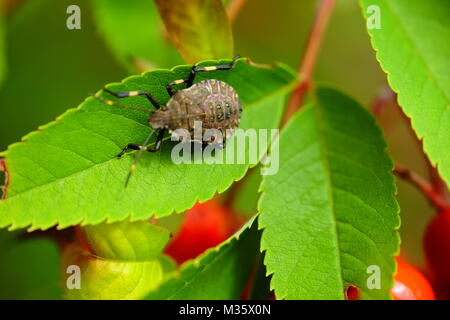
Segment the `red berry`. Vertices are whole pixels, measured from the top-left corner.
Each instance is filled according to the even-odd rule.
[[[351,285],[347,287],[345,291],[346,300],[359,300],[359,289],[356,287],[352,285]]]
[[[172,240],[166,248],[164,252],[173,257],[179,263],[196,257],[207,249],[215,246],[227,239],[237,229],[234,215],[227,211],[225,207],[213,200],[201,204],[197,203],[194,207],[187,211],[184,221],[177,235]]]
[[[395,282],[394,286],[391,290],[391,293],[395,301],[396,300],[434,300],[435,296],[432,287],[428,281],[417,269],[410,265],[398,259],[397,260],[397,272],[394,278]]]
[[[424,239],[424,246],[427,262],[429,267],[439,284],[448,287],[450,286],[450,210],[445,210],[436,216],[429,225],[426,231]]]

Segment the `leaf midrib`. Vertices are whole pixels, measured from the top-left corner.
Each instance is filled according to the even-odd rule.
[[[47,183],[41,184],[21,192],[8,197],[4,200],[0,202],[0,204],[6,200],[11,199],[15,197],[20,195],[24,195],[30,192],[56,184],[64,180],[78,175],[83,173],[88,170],[94,169],[96,167],[106,165],[112,161],[118,160],[115,158],[111,158],[111,159],[95,164],[87,168],[62,177],[58,178]],[[254,101],[246,105],[245,108],[250,108],[259,103],[275,95],[278,95],[288,90],[295,85],[296,82],[294,78],[292,82],[287,84],[288,85],[283,86],[276,90],[275,90],[261,98]],[[128,157],[136,152],[131,152],[125,156]],[[74,108],[74,110],[79,109],[83,111],[79,106],[78,108]],[[28,143],[25,141],[21,143]],[[40,132],[39,130],[36,132]],[[141,123],[138,124],[142,125]]]
[[[322,147],[322,158],[325,168],[328,185],[328,196],[330,200],[330,204],[332,213],[332,219],[336,241],[336,249],[338,266],[340,281],[342,288],[344,288],[344,277],[342,271],[341,251],[337,225],[337,221],[335,208],[335,204],[333,190],[333,184],[331,176],[331,171],[328,152],[327,143],[325,135],[326,130],[324,126],[324,120],[319,99],[314,95],[315,104],[314,108],[316,109],[315,114],[318,121],[318,132],[320,143]],[[341,298],[344,298],[344,293],[342,290]]]

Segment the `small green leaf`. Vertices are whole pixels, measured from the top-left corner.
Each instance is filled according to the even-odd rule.
[[[348,97],[331,89],[318,89],[316,100],[294,117],[282,132],[278,141],[280,149],[280,165],[278,174],[264,177],[261,189],[259,225],[264,228],[260,248],[267,251],[264,262],[267,267],[268,274],[272,274],[271,287],[275,292],[277,299],[343,299],[345,286],[352,284],[361,289],[361,298],[387,299],[393,282],[392,277],[395,270],[394,256],[399,250],[399,238],[397,230],[399,226],[398,206],[395,197],[396,190],[391,172],[393,165],[385,151],[386,145],[374,120],[365,109]],[[372,290],[367,288],[368,266],[379,266],[381,288]]]
[[[192,0],[188,1],[172,0],[155,0],[164,23],[171,39],[187,63],[194,63],[199,60],[228,58],[233,56],[233,40],[231,28],[227,16],[226,12],[220,0]]]
[[[82,232],[94,254],[105,259],[133,261],[140,260],[150,260],[158,257],[170,239],[170,232],[166,229],[149,223],[145,221],[132,222],[124,221],[111,224],[101,224],[93,226],[87,226],[82,228]]]
[[[167,276],[169,275],[177,269],[177,264],[175,260],[169,256],[164,254],[161,254],[158,258],[159,262],[160,261],[164,274]]]
[[[145,153],[127,188],[123,188],[133,157],[132,153],[119,160],[115,157],[127,143],[142,143],[151,130],[148,124],[147,113],[106,105],[91,96],[76,109],[70,109],[56,121],[41,127],[39,131],[28,134],[21,143],[12,144],[3,154],[6,158],[10,181],[7,200],[0,201],[0,227],[40,229],[50,228],[56,224],[61,228],[77,224],[96,224],[104,221],[113,222],[120,221],[129,217],[133,220],[143,220],[153,216],[160,217],[183,211],[193,206],[196,201],[207,201],[217,192],[224,192],[234,181],[243,178],[250,164],[174,164],[171,158],[171,142],[165,142],[157,153]],[[213,78],[225,81],[234,87],[239,94],[244,107],[239,128],[277,128],[283,110],[285,96],[297,81],[291,70],[281,65],[273,67],[253,65],[240,58],[232,71],[200,72],[196,81]],[[107,86],[113,91],[144,90],[150,91],[161,104],[165,104],[169,98],[165,86],[168,82],[186,77],[193,66],[179,66],[172,70],[157,70],[130,77],[123,82]],[[143,97],[122,98],[121,103],[136,107],[151,108],[150,103]],[[230,64],[230,60],[204,62],[202,65]],[[104,97],[111,98],[107,93],[102,93]],[[234,148],[232,142],[226,148]]]
[[[101,300],[106,299],[139,299],[146,295],[148,292],[157,288],[164,278],[163,269],[159,260],[155,259],[147,261],[129,261],[107,260],[96,257],[77,247],[68,247],[65,252],[63,262],[64,270],[71,265],[77,265],[80,269],[80,289],[75,289],[65,288],[65,299]],[[68,279],[69,283],[72,280]]]
[[[136,70],[135,65],[143,60],[143,61],[159,67],[168,67],[176,63],[181,63],[181,59],[177,53],[175,48],[164,38],[164,27],[161,21],[156,7],[151,0],[137,0],[121,1],[97,0],[91,2],[95,18],[100,34],[103,36],[118,60],[131,70]]]
[[[442,178],[450,185],[450,40],[450,7],[448,1],[438,0],[395,0],[361,0],[361,4],[364,14],[368,20],[368,30],[372,40],[372,45],[377,53],[377,57],[383,70],[387,73],[389,83],[393,90],[398,93],[398,101],[407,116],[411,118],[412,126],[419,138],[423,140],[423,147],[431,162],[436,165]]]
[[[65,251],[64,266],[77,265],[80,269],[81,289],[72,289],[68,287],[65,291],[65,296],[70,299],[140,299],[151,290],[155,290],[164,279],[165,273],[173,270],[173,264],[170,259],[161,254],[163,249],[169,240],[170,234],[168,230],[144,221],[133,222],[124,221],[117,223],[96,225],[83,228],[80,234],[89,248],[89,252],[74,245]]]
[[[151,292],[145,299],[154,299],[158,300],[167,299],[171,300],[184,299],[200,300],[205,299],[221,299],[225,300],[232,299],[239,299],[242,294],[248,278],[253,268],[258,252],[260,233],[255,226],[249,229],[255,219],[251,219],[236,235],[214,248],[208,250],[198,257],[183,264],[180,271],[174,273],[160,286],[158,290]]]

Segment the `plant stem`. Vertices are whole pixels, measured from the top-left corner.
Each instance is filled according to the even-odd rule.
[[[428,167],[429,174],[431,178],[431,183],[425,180],[411,170],[397,164],[394,172],[399,176],[413,183],[438,210],[442,210],[450,208],[450,202],[448,198],[448,190],[444,181],[439,176],[435,167],[433,166],[424,152],[422,152],[423,157]],[[388,88],[382,90],[372,104],[371,109],[375,117],[379,118],[384,108],[391,103],[395,103],[399,109],[402,117],[408,124],[409,131],[419,146],[420,150],[423,150],[423,142],[417,138],[417,136],[412,128],[411,119],[406,115],[398,104],[396,99],[397,95],[393,91]]]
[[[396,164],[394,169],[394,173],[398,176],[413,184],[416,188],[422,192],[433,206],[434,206],[440,211],[448,210],[450,207],[446,200],[435,188],[432,184],[425,180],[416,173],[411,170],[400,165]]]
[[[304,97],[306,93],[311,86],[312,75],[320,48],[325,31],[330,17],[335,4],[335,0],[320,0],[316,14],[303,57],[302,58],[298,72],[300,80],[299,84],[292,95],[287,108],[285,112],[282,124],[283,126],[292,116],[292,115],[302,107]]]
[[[284,114],[281,126],[284,126],[287,122],[302,106],[303,98],[306,92],[311,86],[312,73],[314,69],[322,40],[336,0],[320,0],[306,47],[304,56],[302,58],[298,72],[301,81],[293,93]],[[226,205],[231,206],[236,196],[245,177],[234,185],[226,201]],[[237,10],[237,12],[246,0],[235,0],[228,6],[228,13],[232,22],[232,15],[238,14],[231,12]],[[230,8],[234,6],[237,8]]]
[[[379,117],[386,106],[395,101],[397,95],[388,87],[384,87],[373,102],[371,106],[371,109],[375,117]]]
[[[228,4],[227,9],[227,11],[229,19],[231,24],[235,21],[239,13],[244,5],[246,1],[247,0],[233,0]]]

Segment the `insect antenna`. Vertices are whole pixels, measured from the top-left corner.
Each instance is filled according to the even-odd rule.
[[[97,95],[98,94],[91,94],[93,93],[89,94],[89,95],[95,98],[100,101],[109,106],[115,106],[127,109],[129,109],[138,111],[142,111],[150,113],[154,112],[153,111],[153,110],[142,108],[135,107],[123,105],[111,100],[109,100]]]
[[[143,154],[145,150],[142,149],[137,152],[137,153],[131,166],[126,179],[125,184],[125,188],[126,188],[128,184],[132,174],[136,169],[137,167],[137,165]],[[149,142],[155,131],[151,131],[151,132],[147,137],[143,144],[141,145],[146,146],[150,143]]]

